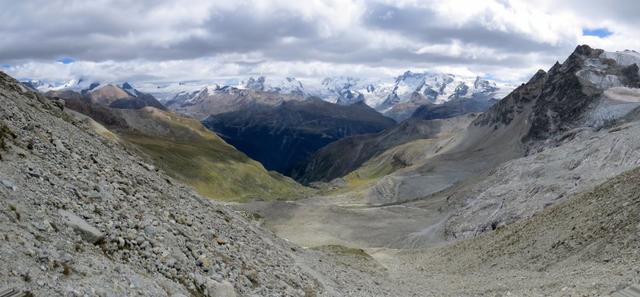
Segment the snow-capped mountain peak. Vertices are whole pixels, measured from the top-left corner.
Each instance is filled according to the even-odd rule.
[[[473,78],[465,78],[456,76],[451,74],[434,72],[425,72],[419,73],[408,71],[397,77],[395,81],[395,86],[385,101],[381,104],[383,109],[387,109],[399,104],[411,101],[423,101],[427,103],[441,104],[454,99],[463,98],[486,97],[486,99],[490,99],[498,89],[495,83],[479,77]]]
[[[246,83],[244,83],[244,88],[253,90],[258,91],[264,91],[265,89],[265,82],[266,78],[263,76],[261,76],[257,78],[250,77]]]
[[[286,77],[281,80],[270,86],[270,90],[276,92],[288,94],[295,94],[303,96],[306,94],[305,89],[303,85],[300,81],[293,77]]]
[[[216,84],[209,81],[151,82],[136,82],[137,89],[129,81],[116,85],[128,94],[135,97],[143,93],[150,93],[168,106],[177,103],[190,105],[197,104],[210,96],[230,97],[259,95],[254,93],[266,92],[269,98],[276,98],[272,95],[284,95],[285,100],[302,100],[309,97],[317,97],[330,102],[346,105],[362,102],[379,111],[397,119],[402,119],[394,114],[400,112],[405,116],[419,106],[426,104],[441,104],[451,100],[462,99],[500,99],[507,88],[498,87],[495,82],[479,77],[462,77],[447,73],[406,71],[398,76],[379,79],[372,79],[348,76],[327,77],[320,80],[305,79],[304,82],[293,77],[277,77],[265,76],[249,77],[243,80],[236,78],[229,78]],[[39,81],[35,80],[26,82],[29,86],[42,92],[67,89],[84,93],[93,92],[107,85],[92,80],[80,78],[61,82]],[[629,51],[630,52],[607,53],[612,58],[626,61],[634,61],[640,54]]]
[[[248,89],[256,91],[274,92],[275,93],[298,95],[303,96],[306,94],[305,89],[303,85],[300,81],[293,77],[287,77],[281,78],[260,76],[256,78],[251,77],[245,82],[241,82],[238,87],[240,89]]]
[[[64,81],[40,80],[26,80],[21,82],[36,90],[41,92],[54,91],[70,90],[78,92],[82,92],[84,90],[90,90],[95,88],[101,84],[95,81],[82,78],[77,79],[72,79]]]
[[[345,76],[340,76],[336,77],[328,77],[322,80],[322,85],[326,88],[330,90],[338,91],[351,88],[358,85],[359,79],[351,77]]]
[[[139,91],[135,89],[132,85],[127,82],[126,82],[122,84],[121,88],[130,95],[137,98]]]
[[[321,84],[324,89],[324,94],[320,96],[326,98],[331,98],[333,102],[343,105],[348,105],[363,101],[365,101],[365,95],[357,87],[359,83],[359,79],[351,77],[341,76],[336,77],[330,77],[323,79]],[[372,86],[371,89],[375,89]]]

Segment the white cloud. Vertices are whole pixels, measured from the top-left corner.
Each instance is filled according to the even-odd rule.
[[[121,0],[77,1],[50,0],[18,1],[1,0],[0,25],[0,64],[12,66],[3,68],[16,77],[60,79],[82,76],[103,80],[123,81],[164,80],[210,80],[259,74],[309,78],[336,75],[349,75],[377,77],[398,75],[405,70],[438,70],[469,75],[489,75],[507,81],[518,82],[526,80],[538,68],[548,69],[556,60],[563,60],[576,45],[585,43],[608,50],[640,49],[638,12],[640,5],[635,0],[607,1],[493,0],[412,1],[318,0],[301,1],[265,0],[212,1],[198,0],[125,1]],[[582,28],[606,28],[615,34],[606,39],[582,35]],[[78,61],[68,65],[56,63],[62,57],[71,57]]]

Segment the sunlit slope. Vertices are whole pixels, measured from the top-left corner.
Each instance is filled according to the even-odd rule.
[[[251,200],[284,200],[298,198],[305,195],[308,190],[291,179],[274,172],[269,172],[259,163],[251,159],[208,130],[196,120],[180,116],[151,107],[147,107],[139,110],[125,109],[112,110],[118,117],[123,119],[127,127],[114,129],[122,140],[135,146],[137,150],[151,158],[156,165],[170,175],[192,186],[201,194],[214,199],[239,202]]]

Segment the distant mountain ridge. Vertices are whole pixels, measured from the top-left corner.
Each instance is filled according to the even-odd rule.
[[[60,89],[55,88],[44,93],[46,96],[70,100],[81,100],[91,104],[100,105],[106,107],[125,109],[137,109],[149,106],[162,110],[166,110],[166,107],[151,95],[139,91],[127,82],[120,85],[112,84],[102,84],[98,82],[94,82],[86,84],[82,84],[79,80],[75,85]]]
[[[408,71],[396,79],[395,86],[385,101],[380,104],[377,108],[387,115],[398,120],[405,119],[411,116],[416,109],[426,104],[437,105],[456,100],[467,100],[484,101],[497,100],[501,99],[499,89],[495,82],[477,77],[473,80],[464,79],[450,74],[434,73],[429,72],[419,73],[415,73]]]
[[[299,101],[305,99],[298,93],[285,94],[278,91],[272,91],[264,86],[260,80],[256,81],[249,81],[248,84],[253,88],[241,88],[229,86],[220,86],[218,85],[208,86],[196,91],[179,93],[172,99],[165,103],[168,108],[174,111],[192,116],[201,120],[213,115],[246,109],[257,105],[272,106],[276,106],[288,101]]]
[[[456,99],[499,100],[511,89],[507,86],[498,85],[495,81],[478,77],[465,77],[433,71],[417,72],[407,71],[398,76],[381,79],[370,79],[346,76],[330,76],[319,80],[299,79],[293,77],[259,76],[251,77],[241,80],[231,80],[215,83],[191,82],[167,83],[141,83],[141,90],[156,97],[170,109],[204,119],[208,115],[237,110],[253,104],[264,104],[271,105],[293,100],[303,100],[310,97],[316,97],[326,101],[347,106],[361,101],[387,116],[399,121],[409,118],[418,107],[427,104],[439,105]],[[44,80],[27,80],[22,83],[39,92],[70,90],[78,91],[87,90],[101,86],[88,79],[74,79],[69,81],[59,82]]]
[[[239,98],[229,98],[229,94],[235,94],[240,97],[256,97],[253,103],[278,104],[284,101],[297,100],[303,100],[309,97],[316,97],[326,101],[342,105],[350,105],[361,101],[387,116],[399,121],[409,118],[414,111],[421,106],[426,104],[439,105],[454,100],[469,100],[482,101],[499,100],[505,91],[498,87],[495,82],[477,77],[472,79],[459,77],[454,75],[434,72],[415,72],[408,71],[392,80],[385,81],[381,80],[373,81],[346,76],[330,77],[324,78],[318,86],[311,83],[304,84],[291,76],[283,79],[269,78],[262,76],[256,78],[252,77],[235,85],[218,85],[206,86],[194,91],[185,91],[179,92],[166,102],[169,108],[188,113],[198,109],[203,110],[207,107],[185,107],[201,104],[207,105],[207,101],[217,102],[215,108],[209,107],[211,114],[230,111],[234,108],[221,108],[225,101],[249,103]],[[261,102],[260,97],[264,98],[268,102]],[[198,112],[197,116],[207,116]],[[210,97],[206,101],[203,97]]]

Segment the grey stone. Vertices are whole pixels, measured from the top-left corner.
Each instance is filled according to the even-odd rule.
[[[60,209],[59,212],[60,215],[63,219],[65,224],[69,225],[71,227],[82,236],[83,239],[94,244],[99,242],[104,239],[104,234],[94,227],[89,224],[84,220],[78,216],[72,213],[65,210]]]
[[[2,183],[2,185],[8,189],[13,190],[11,191],[15,191],[17,190],[17,186],[12,181],[4,179],[2,179],[1,181],[0,179],[0,183]]]
[[[152,165],[142,162],[139,162],[140,165],[149,171],[154,172],[152,171],[156,171],[156,167]]]
[[[232,284],[226,281],[219,282],[211,279],[206,282],[206,292],[205,296],[210,297],[233,297],[237,296],[234,288]]]
[[[98,192],[94,190],[95,191],[92,191],[87,194],[87,198],[94,200],[99,200],[103,198],[103,196]]]
[[[61,140],[56,138],[56,139],[53,140],[53,144],[55,145],[56,149],[62,152],[66,152],[67,150]]]

